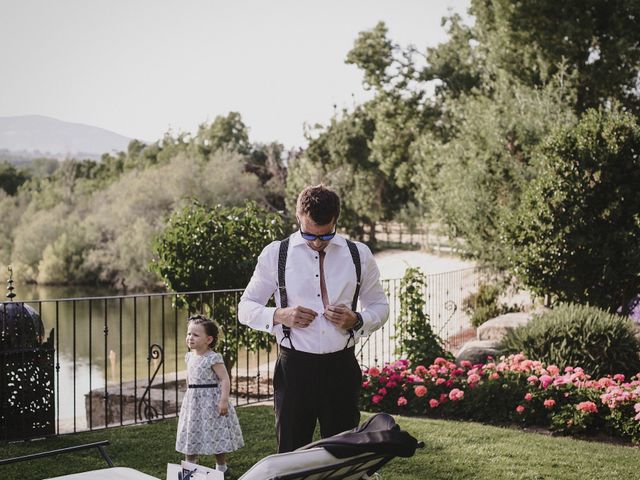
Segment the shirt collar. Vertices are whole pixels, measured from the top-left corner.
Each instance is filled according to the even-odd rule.
[[[290,236],[290,243],[292,247],[300,245],[306,245],[306,241],[301,236],[300,230],[298,230]],[[343,237],[338,234],[329,242],[326,248],[333,247],[331,246],[341,247],[346,246],[346,241]]]

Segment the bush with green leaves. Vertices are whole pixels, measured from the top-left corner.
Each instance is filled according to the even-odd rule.
[[[640,291],[640,197],[637,190],[640,183],[640,125],[637,117],[614,107],[609,111],[587,111],[575,127],[559,127],[544,143],[538,153],[535,162],[539,175],[525,187],[522,203],[505,225],[504,239],[510,246],[509,261],[520,280],[537,295],[550,295],[554,302],[571,302],[594,305],[612,311],[622,307],[624,314],[628,313],[630,302]]]
[[[400,283],[400,314],[398,319],[396,336],[400,338],[400,347],[397,353],[402,354],[414,365],[428,365],[439,357],[451,359],[451,355],[444,347],[442,339],[431,328],[429,316],[425,311],[425,299],[426,281],[425,276],[419,268],[408,268],[405,273]]]
[[[470,321],[473,326],[477,328],[487,321],[500,315],[518,310],[517,305],[509,305],[505,303],[499,303],[499,296],[504,292],[504,286],[499,283],[481,283],[477,292],[472,293],[463,299],[463,309],[466,313],[471,315]]]
[[[260,253],[265,246],[283,236],[283,222],[279,214],[269,212],[250,201],[241,207],[223,207],[219,205],[210,209],[196,202],[174,213],[154,243],[155,258],[151,266],[162,278],[168,287],[177,292],[184,292],[244,288],[250,279]],[[191,309],[214,315],[217,322],[222,325],[230,325],[233,330],[227,329],[221,342],[222,353],[229,368],[235,363],[238,346],[242,345],[253,351],[260,348],[270,349],[270,335],[252,330],[234,321],[237,316],[237,296],[225,294],[200,296],[189,296],[187,300]]]
[[[507,353],[523,352],[527,357],[563,368],[570,365],[579,365],[588,373],[595,377],[618,373],[632,375],[640,372],[640,343],[635,336],[633,326],[628,318],[609,313],[596,307],[571,304],[564,304],[533,318],[528,324],[508,331],[501,343],[500,348]]]

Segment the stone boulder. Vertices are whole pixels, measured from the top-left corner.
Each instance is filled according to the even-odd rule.
[[[456,354],[455,363],[459,365],[464,360],[469,360],[472,364],[487,363],[489,355],[490,356],[495,359],[501,354],[497,347],[499,342],[492,340],[472,340],[465,343]]]
[[[501,315],[484,323],[477,328],[477,340],[489,340],[499,342],[505,335],[508,329],[512,329],[527,324],[533,315],[531,312],[514,312]]]

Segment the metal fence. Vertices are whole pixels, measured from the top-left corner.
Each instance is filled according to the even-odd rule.
[[[90,297],[18,302],[32,307],[39,313],[47,333],[53,328],[54,361],[55,433],[67,433],[137,423],[176,416],[185,390],[184,356],[188,350],[185,344],[186,320],[191,313],[204,310],[216,319],[225,334],[220,340],[219,349],[235,360],[230,372],[232,380],[232,399],[237,406],[268,400],[272,395],[272,375],[278,348],[267,334],[256,337],[256,333],[238,324],[235,313],[242,290],[225,290],[185,293],[167,293],[101,297]],[[479,269],[471,268],[454,272],[427,276],[425,312],[429,315],[434,331],[442,337],[451,349],[468,333],[468,319],[461,307],[463,298],[476,290],[483,274]],[[390,318],[383,328],[376,332],[357,347],[357,355],[363,367],[388,362],[402,356],[401,345],[395,335],[400,305],[400,280],[384,280],[383,285],[390,299]]]

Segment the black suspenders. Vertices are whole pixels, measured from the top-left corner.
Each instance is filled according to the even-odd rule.
[[[285,280],[285,273],[289,241],[289,237],[280,242],[278,265],[278,287],[280,295],[280,304],[281,308],[287,308],[288,304]],[[284,337],[281,344],[286,338],[289,342],[291,349],[295,350],[290,337],[291,331],[290,327],[282,325],[283,333]]]
[[[280,307],[285,309],[288,305],[285,281],[285,273],[288,251],[289,237],[280,242],[278,262],[278,288],[280,296]],[[356,244],[348,239],[345,239],[349,248],[356,272],[356,287],[351,307],[352,311],[356,311],[358,298],[361,285],[361,262],[359,252]],[[295,350],[291,338],[291,328],[282,324],[282,328],[284,337],[282,342],[287,339],[292,350]],[[345,349],[348,347],[350,341],[354,339],[354,333],[352,329],[348,329],[349,337]]]

